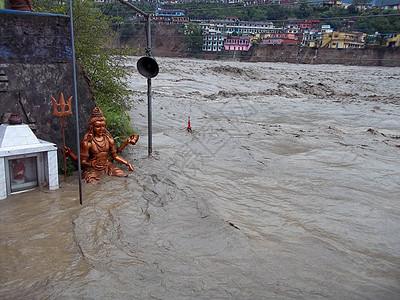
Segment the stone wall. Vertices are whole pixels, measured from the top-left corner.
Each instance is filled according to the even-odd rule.
[[[0,10],[0,121],[3,123],[7,122],[9,113],[15,113],[20,115],[25,123],[29,125],[40,139],[55,143],[61,148],[63,144],[62,138],[61,119],[52,115],[53,109],[52,96],[59,102],[60,92],[64,94],[66,100],[74,94],[71,41],[70,32],[70,22],[68,16],[4,10]],[[79,66],[77,66],[77,81],[79,108],[79,119],[80,137],[82,137],[86,129],[89,116],[94,106],[93,97],[88,82]],[[72,115],[66,118],[67,122],[66,131],[66,144],[76,150],[75,111],[75,104],[73,99]]]

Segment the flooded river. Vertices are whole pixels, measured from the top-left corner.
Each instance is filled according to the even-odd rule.
[[[130,85],[136,92],[132,98],[131,122],[141,136],[138,145],[126,147],[121,155],[134,165],[135,171],[126,178],[105,177],[97,185],[83,184],[83,206],[79,206],[77,174],[68,178],[66,184],[60,176],[60,189],[52,192],[43,187],[33,192],[13,195],[0,202],[0,295],[2,299],[400,299],[400,68],[359,67],[334,65],[306,65],[231,62],[159,58],[160,73],[153,81],[153,158],[147,158],[147,81],[135,71],[137,57],[126,64],[133,72]],[[185,131],[189,115],[193,133]]]

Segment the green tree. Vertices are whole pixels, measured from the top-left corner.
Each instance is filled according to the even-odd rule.
[[[300,3],[299,7],[296,11],[296,16],[301,19],[302,18],[308,18],[312,13],[312,9],[310,5],[307,4],[310,3],[305,0],[301,0]]]
[[[85,70],[93,88],[93,92],[96,104],[101,108],[108,122],[109,131],[117,138],[129,134],[132,130],[129,125],[130,120],[126,112],[130,107],[128,99],[131,92],[128,89],[126,81],[129,74],[126,72],[121,63],[125,55],[130,53],[130,49],[114,49],[113,44],[116,39],[116,35],[108,23],[110,19],[95,8],[94,2],[89,0],[75,0],[73,3],[74,26],[76,57]],[[56,2],[49,0],[33,0],[33,6],[36,11],[49,12],[69,15],[69,11],[68,2]]]
[[[348,7],[348,11],[350,15],[356,15],[358,12],[357,7],[353,4]]]
[[[184,50],[191,53],[196,54],[200,53],[202,49],[203,43],[203,31],[201,27],[197,24],[190,22],[183,28],[183,33],[185,37],[185,41]]]
[[[385,47],[387,42],[387,37],[381,34],[377,34],[376,37],[376,39],[375,39],[379,46],[380,47]]]

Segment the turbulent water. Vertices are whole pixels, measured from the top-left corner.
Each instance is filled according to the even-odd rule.
[[[141,136],[138,144],[125,149],[122,155],[134,165],[136,171],[126,178],[105,177],[96,185],[84,184],[83,205],[79,206],[77,174],[64,182],[61,176],[59,191],[48,191],[45,187],[29,193],[14,195],[0,202],[1,233],[0,248],[0,294],[2,299],[323,299],[400,299],[400,68],[354,67],[335,65],[306,65],[229,62],[159,58],[160,74],[152,80],[153,96],[153,158],[147,158],[147,81],[135,71],[137,57],[126,63],[133,72],[130,85],[135,92],[133,96],[132,123]],[[185,131],[189,115],[193,133]]]

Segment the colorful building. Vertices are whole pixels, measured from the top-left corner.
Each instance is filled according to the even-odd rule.
[[[303,31],[302,41],[301,43],[302,45],[307,47],[316,48],[321,46],[322,42],[323,33],[317,30],[308,29]]]
[[[319,28],[323,22],[319,20],[309,19],[311,20],[297,21],[292,21],[293,24],[298,24],[299,28],[302,30],[308,29],[312,29],[316,30],[319,29]]]
[[[300,42],[295,34],[291,33],[279,33],[275,34],[269,34],[268,37],[263,38],[262,43],[265,44],[271,45],[290,44],[299,44]]]
[[[396,33],[398,34],[390,34],[385,36],[387,42],[386,43],[387,46],[390,47],[399,47],[400,45],[400,33]]]
[[[151,19],[158,23],[173,24],[185,24],[189,22],[189,17],[186,16],[186,12],[184,10],[164,9],[157,9],[153,15]]]
[[[353,48],[365,48],[365,39],[366,33],[354,32],[351,33],[347,32],[337,32],[335,31],[333,32],[323,34],[322,42],[321,47],[332,48],[342,49]]]
[[[225,50],[230,51],[236,50],[243,51],[248,51],[251,46],[251,42],[250,37],[246,36],[230,36],[225,40],[224,45]]]

